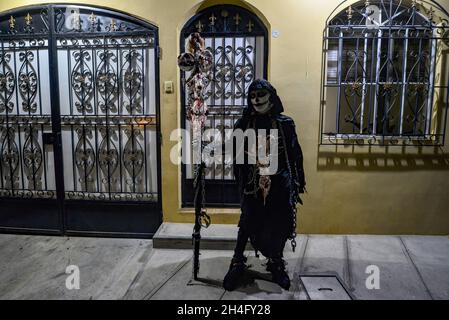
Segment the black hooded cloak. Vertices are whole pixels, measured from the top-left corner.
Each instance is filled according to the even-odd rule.
[[[297,202],[302,203],[299,194],[304,192],[306,183],[303,167],[303,154],[296,133],[294,121],[289,117],[282,114],[284,110],[282,103],[275,89],[267,80],[254,80],[248,90],[248,101],[242,117],[235,123],[234,129],[240,129],[244,131],[250,128],[256,129],[278,129],[278,169],[275,175],[271,175],[271,188],[264,204],[262,193],[257,187],[259,179],[259,175],[256,165],[247,163],[241,164],[236,163],[234,157],[234,174],[238,182],[241,199],[241,215],[238,227],[247,234],[254,249],[261,252],[264,256],[269,257],[281,256],[287,239],[291,239],[295,236],[296,218],[295,210]],[[260,115],[255,111],[250,98],[250,92],[259,89],[266,89],[271,93],[270,98],[273,105],[268,114]],[[248,146],[245,142],[242,146],[236,146],[236,155],[247,150]]]

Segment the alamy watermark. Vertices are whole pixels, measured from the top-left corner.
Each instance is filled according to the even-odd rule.
[[[183,164],[199,164],[203,161],[206,165],[219,164],[258,164],[261,175],[271,175],[276,174],[278,167],[278,141],[279,135],[277,129],[248,129],[244,131],[241,129],[227,129],[223,130],[213,129],[207,129],[201,134],[192,134],[189,130],[183,129],[177,129],[172,131],[170,137],[170,141],[177,141],[177,144],[172,147],[170,153],[170,159],[172,163],[176,165]]]
[[[365,281],[365,285],[368,290],[372,290],[374,289],[379,290],[380,288],[380,269],[378,266],[374,265],[370,265],[366,267],[365,273],[369,275]]]
[[[65,273],[69,276],[66,278],[65,285],[68,290],[79,290],[80,288],[80,271],[78,266],[74,265],[70,265],[66,267],[66,269]]]

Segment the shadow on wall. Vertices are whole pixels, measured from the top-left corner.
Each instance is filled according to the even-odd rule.
[[[440,147],[406,146],[400,147],[396,146],[392,147],[348,146],[338,146],[320,146],[318,149],[317,171],[337,170],[346,171],[414,171],[421,170],[425,171],[434,170],[449,170],[449,152]]]

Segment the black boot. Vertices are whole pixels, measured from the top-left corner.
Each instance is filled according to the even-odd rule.
[[[246,256],[242,258],[233,258],[230,265],[229,269],[223,281],[223,288],[228,291],[232,291],[236,289],[237,288],[242,277],[247,267],[245,263],[247,260]]]
[[[278,258],[274,259],[269,259],[269,260],[267,264],[267,271],[270,271],[272,275],[272,280],[285,290],[289,290],[290,284],[290,280],[288,275],[285,269],[285,263],[282,258]]]

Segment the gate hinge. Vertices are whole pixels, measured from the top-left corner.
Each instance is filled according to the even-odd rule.
[[[162,49],[159,45],[157,48],[157,55],[158,59],[162,59]]]

